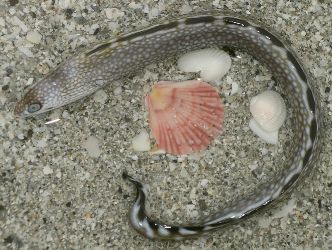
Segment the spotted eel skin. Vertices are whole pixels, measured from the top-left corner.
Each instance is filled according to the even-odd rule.
[[[137,188],[138,194],[130,213],[130,220],[133,227],[141,234],[151,239],[183,239],[203,234],[224,227],[229,224],[239,222],[282,197],[291,190],[301,177],[311,169],[319,155],[320,122],[318,97],[311,85],[309,76],[292,50],[276,35],[258,25],[238,17],[227,15],[200,15],[160,24],[143,30],[124,35],[97,46],[90,50],[75,56],[62,64],[53,72],[30,89],[17,104],[14,111],[18,116],[25,117],[38,114],[65,105],[88,95],[110,82],[134,73],[148,65],[192,50],[218,46],[228,46],[247,52],[269,68],[278,82],[287,92],[286,96],[294,113],[294,124],[295,138],[293,142],[294,151],[290,152],[288,167],[284,169],[276,179],[267,185],[259,187],[256,191],[247,197],[239,199],[220,212],[203,220],[201,224],[190,226],[173,226],[151,220],[145,211],[146,191],[143,184],[130,176],[125,175]]]

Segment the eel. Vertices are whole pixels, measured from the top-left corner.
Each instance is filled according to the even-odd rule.
[[[201,235],[240,221],[252,215],[285,196],[313,166],[319,155],[320,141],[320,128],[321,124],[319,98],[313,87],[311,77],[289,45],[280,38],[277,34],[250,20],[237,15],[219,14],[203,14],[169,21],[149,28],[120,36],[98,45],[65,61],[55,70],[29,89],[20,101],[18,101],[14,109],[15,114],[20,117],[26,117],[39,114],[68,104],[91,94],[108,83],[135,73],[151,63],[156,63],[168,58],[193,50],[217,46],[227,46],[247,52],[269,68],[278,82],[285,90],[287,98],[294,114],[294,127],[295,137],[291,146],[295,149],[289,151],[289,162],[276,178],[269,183],[261,186],[254,192],[246,197],[242,197],[215,214],[206,218],[201,223],[185,226],[180,225],[174,226],[152,220],[145,211],[145,203],[147,196],[144,184],[126,174],[124,176],[137,186],[137,197],[130,211],[130,221],[135,230],[150,239],[183,239]]]

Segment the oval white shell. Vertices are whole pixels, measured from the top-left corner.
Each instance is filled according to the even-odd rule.
[[[250,110],[255,120],[265,131],[270,132],[277,131],[281,127],[284,122],[286,118],[286,106],[284,101],[280,94],[276,92],[271,90],[267,90],[252,98],[250,102]]]
[[[179,69],[185,72],[200,72],[201,78],[205,81],[219,81],[229,70],[231,66],[231,59],[229,55],[225,52],[221,50],[215,49],[201,49],[203,50],[198,50],[190,52],[180,57],[178,61],[178,65]]]
[[[149,134],[144,130],[141,131],[141,132],[132,139],[132,147],[134,151],[149,151],[151,147],[150,146],[150,141]]]
[[[278,131],[268,132],[261,128],[261,126],[254,120],[256,119],[251,119],[249,123],[249,126],[252,131],[259,137],[264,141],[271,144],[277,144],[278,142]]]

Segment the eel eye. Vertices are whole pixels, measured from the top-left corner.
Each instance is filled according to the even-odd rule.
[[[40,110],[42,106],[41,105],[40,103],[34,103],[30,105],[29,104],[27,111],[30,113],[34,113]]]

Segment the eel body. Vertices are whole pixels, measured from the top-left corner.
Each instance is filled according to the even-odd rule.
[[[145,211],[146,192],[143,184],[127,175],[128,179],[135,184],[138,192],[137,198],[130,212],[130,220],[132,225],[138,232],[151,239],[182,239],[206,233],[224,227],[229,224],[238,222],[275,201],[289,191],[307,171],[311,169],[319,154],[319,137],[320,127],[318,98],[314,91],[310,82],[310,77],[303,67],[294,53],[278,36],[262,27],[244,19],[228,15],[203,15],[188,17],[158,25],[119,37],[99,45],[62,63],[57,69],[31,88],[16,105],[15,112],[18,116],[24,117],[39,114],[70,103],[94,92],[106,84],[134,73],[148,65],[192,50],[220,46],[232,47],[246,52],[253,56],[269,68],[278,82],[285,90],[287,99],[294,113],[294,124],[295,137],[292,145],[295,149],[289,153],[288,167],[283,170],[276,179],[264,186],[259,187],[256,192],[249,196],[236,201],[230,206],[212,216],[208,217],[200,224],[189,226],[173,226],[151,220]]]

